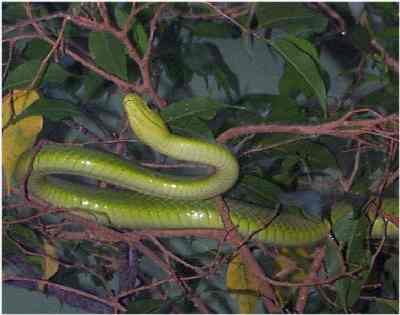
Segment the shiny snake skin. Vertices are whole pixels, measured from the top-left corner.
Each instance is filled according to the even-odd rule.
[[[183,178],[164,175],[135,165],[113,154],[87,148],[52,144],[43,146],[38,152],[31,150],[24,153],[19,159],[15,177],[20,186],[31,168],[27,184],[29,193],[57,207],[69,209],[74,209],[74,213],[112,226],[135,229],[223,228],[223,224],[216,208],[214,197],[223,193],[232,187],[237,180],[239,172],[238,162],[231,152],[223,146],[206,142],[202,140],[182,137],[170,133],[165,123],[157,113],[151,110],[139,96],[130,94],[125,97],[123,102],[131,127],[138,138],[153,149],[174,159],[205,164],[213,167],[215,171],[211,176],[195,178]],[[267,227],[256,233],[253,237],[266,243],[279,246],[301,246],[313,244],[325,238],[330,230],[330,223],[306,219],[298,209],[288,209],[278,214]],[[243,235],[247,235],[265,226],[275,214],[269,210],[250,204],[227,199],[233,221]],[[52,176],[55,174],[76,175],[106,182],[125,190],[109,187],[105,189],[68,181]],[[332,211],[331,218],[333,223],[352,211],[351,206],[340,202]],[[381,235],[384,225],[382,219],[377,219],[373,231],[373,236]],[[397,228],[391,223],[386,231],[389,236],[397,236]],[[385,211],[394,212],[394,200],[388,200],[385,206]]]

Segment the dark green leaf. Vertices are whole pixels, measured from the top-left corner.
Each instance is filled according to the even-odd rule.
[[[303,78],[313,90],[319,101],[325,115],[326,117],[327,111],[327,100],[326,89],[320,73],[318,67],[310,56],[293,44],[284,39],[272,41],[270,43],[274,49],[276,49],[284,58],[286,62],[290,63]]]
[[[123,7],[119,6],[115,6],[115,8],[114,12],[117,26],[122,30],[129,15],[129,14]]]
[[[368,33],[367,29],[359,25],[356,25],[350,30],[349,35],[350,42],[360,50],[363,51],[368,51],[370,43],[370,37]]]
[[[3,23],[12,23],[18,20],[20,20],[26,18],[26,13],[23,2],[17,3],[19,2],[12,2],[8,3],[4,2],[3,7],[2,17],[3,19]]]
[[[40,39],[32,39],[34,40],[30,41],[25,50],[24,53],[27,59],[33,60],[38,59],[42,59],[48,55],[52,47],[51,45],[44,41]]]
[[[90,53],[98,66],[124,80],[127,80],[127,60],[124,47],[120,41],[111,34],[107,32],[91,32],[89,36],[89,49]]]
[[[294,99],[301,93],[304,93],[305,97],[309,98],[314,95],[313,91],[309,84],[305,81],[299,72],[290,64],[285,64],[284,72],[279,82],[279,90],[281,95],[284,95]]]
[[[217,46],[210,43],[195,43],[187,46],[183,54],[183,61],[186,66],[195,73],[201,76],[206,80],[209,75],[214,76],[217,82],[218,87],[224,89],[225,93],[231,98],[230,90],[234,91],[239,96],[239,82],[236,76],[225,62]]]
[[[225,104],[206,97],[194,97],[194,98],[183,100],[176,102],[172,103],[161,111],[161,115],[167,123],[173,122],[179,120],[184,120],[190,117],[194,117],[201,118],[205,120],[209,120],[215,117],[217,111],[221,109],[229,107],[229,106]]]
[[[399,300],[374,297],[370,299],[373,300],[371,313],[380,314],[399,314]]]
[[[35,78],[40,66],[41,62],[40,60],[32,60],[20,65],[15,69],[11,72],[7,78],[6,83],[4,87],[5,90],[20,88],[25,88],[29,86]],[[44,75],[42,77],[42,82],[63,83],[71,74],[66,71],[58,64],[50,63],[45,71]]]
[[[359,219],[353,221],[353,226],[349,235],[346,256],[346,261],[349,266],[351,271],[358,267],[368,267],[370,258],[370,254],[369,249],[365,247],[368,231],[369,221],[364,215]],[[346,309],[353,306],[358,300],[361,292],[362,286],[365,282],[370,271],[365,270],[360,272],[357,279],[352,279],[346,278],[338,280],[335,284],[337,291],[337,301],[342,307]]]
[[[166,302],[162,300],[150,299],[140,299],[142,300],[137,300],[129,302],[128,307],[128,313],[135,314],[142,314],[157,313],[160,309],[165,303]]]
[[[266,201],[270,202],[271,206],[279,202],[278,196],[282,191],[279,186],[265,179],[255,176],[245,175],[240,181],[238,185],[235,190],[235,194],[239,194],[241,197],[253,202],[257,202],[264,205]]]
[[[142,56],[146,52],[148,45],[148,37],[147,35],[144,27],[143,24],[138,21],[136,21],[133,26],[133,36],[139,50]]]
[[[308,41],[302,38],[297,37],[289,35],[284,38],[289,41],[308,54],[313,58],[315,63],[318,65],[319,63],[319,58],[318,53],[315,47]]]
[[[326,269],[328,276],[334,276],[338,274],[345,268],[343,259],[341,256],[340,249],[336,246],[333,245],[332,242],[326,242],[325,264]]]
[[[163,118],[173,129],[179,133],[183,133],[191,136],[197,136],[204,137],[210,140],[214,139],[213,135],[207,125],[203,120],[209,120],[215,117],[217,111],[229,106],[205,97],[195,97],[195,98],[183,100],[178,102],[172,103],[166,108],[161,111],[161,114]]]
[[[90,72],[85,78],[83,83],[85,91],[84,96],[84,102],[92,98],[94,98],[98,95],[103,92],[103,89],[101,88],[104,84],[104,79],[93,72]]]
[[[53,121],[59,121],[68,117],[78,116],[82,114],[81,113],[78,108],[74,105],[66,101],[41,98],[33,104],[16,117],[16,122],[26,117],[31,116],[40,115]]]
[[[290,98],[284,95],[253,94],[255,95],[247,95],[240,99],[239,104],[245,106],[247,110],[251,111],[258,114],[262,119],[263,122],[304,122],[305,116],[300,107]]]
[[[29,247],[29,248],[33,248],[37,246],[41,247],[42,245],[41,241],[32,229],[29,228],[21,224],[15,224],[8,230],[9,234],[12,238],[12,239],[17,240],[22,244]]]
[[[238,96],[240,93],[239,86],[239,82],[236,76],[226,65],[226,68],[224,64],[219,67],[215,67],[213,73],[217,82],[218,87],[223,89],[226,95],[230,97],[232,97],[231,93],[230,92],[232,89]]]
[[[184,63],[193,71],[201,76],[205,76],[210,75],[213,71],[214,67],[219,64],[224,63],[222,56],[219,50],[215,45],[208,43],[195,43],[186,47],[183,57],[184,59]]]
[[[265,27],[269,28],[276,27],[280,28],[290,33],[299,34],[304,33],[321,32],[325,30],[328,22],[327,18],[306,7],[303,3],[289,3],[272,2],[268,3],[257,3],[256,12],[259,27]]]
[[[205,21],[201,21],[188,21],[183,25],[191,30],[192,35],[200,37],[219,38],[231,38],[240,34],[234,25],[225,22],[209,21],[203,20]]]

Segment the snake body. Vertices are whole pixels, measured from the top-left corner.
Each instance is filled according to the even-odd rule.
[[[185,178],[168,176],[140,167],[113,154],[76,146],[46,145],[37,152],[33,149],[26,152],[19,159],[15,174],[15,178],[20,185],[27,179],[27,188],[29,193],[57,207],[72,209],[77,214],[116,227],[136,229],[156,229],[213,228],[220,229],[224,227],[213,198],[231,188],[237,180],[239,172],[237,160],[229,150],[223,146],[196,139],[186,138],[170,133],[165,123],[157,113],[149,109],[145,103],[139,96],[130,94],[125,97],[123,102],[131,127],[138,138],[155,150],[178,160],[189,161],[209,165],[215,170],[211,176],[192,178]],[[246,236],[258,230],[254,237],[269,244],[284,246],[301,246],[315,243],[325,238],[330,230],[330,224],[322,221],[312,221],[302,216],[300,212],[294,209],[283,212],[276,216],[274,212],[252,204],[227,199],[233,223],[238,226],[239,232]],[[103,181],[125,190],[110,187],[103,189],[69,181],[52,176],[53,174],[75,175]],[[340,204],[332,211],[331,220],[335,222],[352,210],[350,205]],[[394,235],[397,232],[393,229],[388,232]]]

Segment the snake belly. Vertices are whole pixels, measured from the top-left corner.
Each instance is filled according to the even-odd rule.
[[[124,104],[131,127],[138,138],[143,142],[159,152],[179,160],[188,161],[209,165],[216,171],[210,176],[194,178],[187,178],[168,176],[138,166],[111,153],[76,146],[46,145],[36,152],[32,149],[24,153],[19,160],[14,177],[21,186],[27,178],[26,188],[30,194],[60,208],[71,209],[73,213],[112,226],[134,229],[184,229],[191,228],[224,229],[223,225],[213,197],[222,194],[234,185],[238,178],[239,167],[235,157],[226,147],[201,140],[182,137],[170,133],[166,125],[157,113],[150,110],[140,97],[130,94],[125,97]],[[326,222],[310,220],[306,218],[296,209],[285,211],[276,216],[274,212],[255,205],[234,200],[227,200],[232,220],[241,234],[248,235],[256,231],[254,238],[269,244],[280,246],[300,246],[313,244],[325,238],[330,230],[330,225]],[[58,178],[54,174],[73,175],[103,181],[113,185],[104,189]],[[334,223],[352,210],[351,205],[341,204],[332,211],[331,218]]]

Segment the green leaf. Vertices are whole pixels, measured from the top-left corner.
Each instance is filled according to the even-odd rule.
[[[124,26],[129,14],[123,7],[119,6],[115,6],[114,12],[115,16],[116,23],[119,28],[122,29]]]
[[[343,260],[341,256],[340,249],[336,246],[333,245],[332,242],[326,242],[325,264],[325,267],[327,271],[328,276],[332,277],[340,273],[341,271],[345,266],[342,266],[342,262]]]
[[[399,312],[399,300],[374,297],[370,298],[373,299],[375,305],[372,311],[372,313],[381,314],[398,314]]]
[[[225,62],[220,51],[216,45],[209,43],[195,43],[187,46],[183,53],[183,61],[186,66],[195,73],[201,76],[206,80],[210,75],[214,76],[219,88],[222,88],[229,97],[231,97],[230,90],[234,91],[239,96],[239,82],[236,76]]]
[[[31,40],[24,51],[24,55],[28,60],[42,59],[48,55],[52,47],[51,45],[43,40],[36,38],[32,40]]]
[[[214,72],[214,76],[216,80],[218,88],[222,88],[227,96],[231,98],[232,98],[231,92],[229,91],[234,90],[236,93],[236,95],[239,95],[239,83],[234,73],[228,68],[223,69],[222,67],[215,67]]]
[[[184,26],[191,30],[192,35],[200,37],[219,38],[230,38],[235,37],[239,35],[237,28],[231,24],[225,22],[211,21],[201,21],[189,21],[183,24]]]
[[[167,107],[161,110],[161,115],[164,120],[168,123],[179,120],[187,119],[193,117],[201,118],[205,120],[209,120],[215,117],[217,111],[224,108],[228,108],[230,106],[223,103],[219,102],[207,97],[196,97],[187,99],[172,103]]]
[[[323,32],[327,26],[328,22],[327,18],[311,9],[307,8],[304,4],[298,3],[289,3],[272,2],[268,3],[258,3],[256,7],[256,14],[259,28],[268,28],[277,27],[290,33],[299,34],[307,34],[317,32]]]
[[[315,94],[318,98],[323,111],[325,116],[327,115],[327,100],[326,89],[318,68],[312,58],[302,50],[290,42],[284,39],[278,39],[280,40],[270,41],[271,46],[279,52],[289,64],[291,64],[307,83],[311,87]]]
[[[204,120],[209,120],[215,117],[218,110],[230,106],[206,97],[196,97],[194,98],[188,99],[172,103],[166,108],[162,109],[161,113],[160,113],[163,118],[173,129],[179,133],[185,133],[191,136],[199,136],[210,140],[214,140],[214,137]]]
[[[107,32],[91,32],[89,36],[89,50],[91,55],[96,62],[96,64],[108,72],[115,75],[124,80],[127,80],[127,61],[124,47],[120,41],[111,34]]]
[[[289,35],[284,38],[289,41],[308,54],[312,57],[317,64],[319,64],[319,58],[318,53],[315,47],[308,41],[302,38]]]
[[[275,204],[279,202],[278,196],[282,191],[279,186],[265,179],[255,176],[245,175],[240,181],[235,189],[235,193],[240,195],[245,198],[254,202],[258,202],[260,204],[265,204],[266,201],[270,201],[271,205]]]
[[[14,239],[25,245],[30,246],[28,247],[33,248],[36,246],[42,246],[41,242],[35,232],[33,231],[27,227],[21,224],[14,224],[9,230],[9,235]]]
[[[144,314],[157,313],[160,309],[165,303],[165,301],[161,300],[154,299],[148,298],[150,299],[139,299],[132,301],[128,303],[128,313],[133,314]]]
[[[370,256],[370,252],[368,246],[366,249],[365,245],[367,237],[369,221],[364,215],[359,220],[355,220],[349,236],[346,257],[346,261],[349,266],[351,271],[358,267],[364,266],[369,266]],[[358,300],[361,293],[362,287],[367,279],[370,270],[366,270],[359,273],[357,279],[352,279],[346,278],[338,280],[335,284],[337,291],[337,302],[345,309],[352,307]]]
[[[133,26],[133,36],[139,50],[142,56],[146,52],[148,45],[148,37],[146,33],[145,29],[142,23],[138,21],[136,21]]]
[[[77,116],[81,115],[80,109],[73,104],[63,100],[57,100],[51,99],[41,98],[29,107],[16,117],[16,122],[24,118],[31,116],[35,116],[39,115],[49,119],[53,121],[59,121],[68,117]]]
[[[357,25],[352,28],[349,33],[349,39],[352,44],[360,50],[363,51],[368,51],[370,46],[370,37],[366,28],[361,26],[357,24]]]
[[[17,3],[19,2],[13,2],[15,3],[9,2],[11,3],[4,3],[3,8],[2,17],[3,15],[3,24],[14,23],[19,20],[26,19],[26,13],[23,2]]]
[[[93,72],[90,72],[85,78],[83,83],[85,92],[83,97],[84,101],[85,102],[95,97],[104,91],[101,87],[104,85],[104,79]]]
[[[5,84],[4,89],[9,90],[19,88],[25,88],[29,86],[35,78],[40,66],[41,62],[40,60],[32,60],[20,65],[11,72],[8,76]],[[50,63],[42,76],[41,82],[63,83],[71,74],[66,71],[59,65],[54,63]]]
[[[301,109],[297,104],[297,103],[290,98],[284,95],[255,94],[250,94],[242,97],[239,104],[245,106],[247,110],[257,113],[261,117],[263,122],[284,122],[282,121],[295,123],[296,122],[304,122],[305,116]]]

